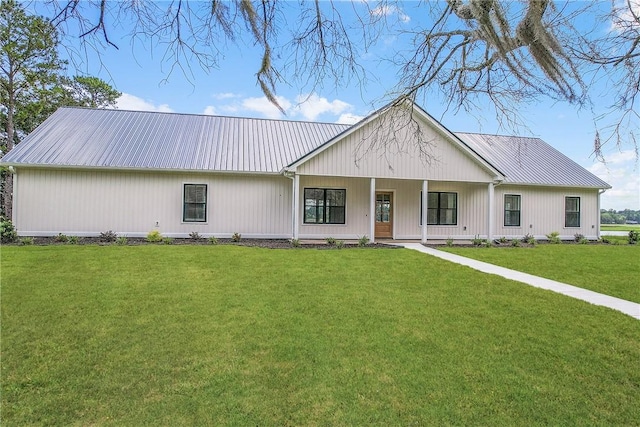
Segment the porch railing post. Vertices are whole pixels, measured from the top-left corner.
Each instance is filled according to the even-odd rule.
[[[494,182],[488,184],[488,209],[487,240],[491,242],[493,240],[494,228],[494,202],[495,204],[494,195]]]
[[[370,220],[370,224],[369,237],[371,243],[375,243],[375,217],[376,211],[375,213],[376,191],[376,179],[372,177],[370,180],[370,215],[369,213]]]
[[[422,198],[421,202],[422,206],[421,214],[422,216],[421,221],[422,225],[421,232],[421,243],[426,244],[427,242],[427,223],[428,201],[428,181],[424,180],[422,183]]]
[[[293,210],[292,214],[293,224],[293,239],[299,239],[299,216],[300,208],[299,210],[300,198],[299,192],[300,182],[300,178],[298,174],[295,174],[293,180]]]

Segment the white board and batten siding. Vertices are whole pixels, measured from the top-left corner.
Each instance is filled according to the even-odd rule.
[[[490,171],[439,132],[425,123],[423,129],[426,139],[430,141],[430,145],[427,149],[429,158],[421,157],[411,135],[399,135],[408,132],[406,128],[395,132],[398,139],[405,141],[402,146],[392,143],[381,143],[376,135],[376,123],[374,122],[353,131],[296,167],[296,173],[300,175],[358,177],[365,177],[470,182],[493,182],[494,176]]]
[[[599,189],[564,188],[508,185],[500,185],[495,188],[495,212],[496,224],[494,237],[521,237],[527,234],[531,234],[537,239],[546,239],[546,235],[555,231],[560,233],[560,237],[564,240],[573,239],[575,234],[581,234],[587,238],[593,240],[598,238],[599,210],[598,205]],[[520,195],[521,205],[521,226],[504,226],[504,199],[506,194],[511,195]],[[565,197],[580,197],[580,227],[565,227]]]
[[[309,239],[323,239],[330,237],[345,239],[354,239],[370,233],[370,180],[366,178],[357,178],[310,176],[300,177],[301,201],[299,209],[300,225],[300,238]],[[486,184],[474,184],[454,182],[429,182],[429,191],[455,192],[458,196],[458,209],[457,224],[452,226],[428,225],[428,239],[445,239],[449,237],[456,239],[469,239],[477,235],[486,236],[486,232],[488,201]],[[393,192],[393,235],[395,239],[420,239],[421,234],[420,217],[420,198],[422,183],[416,180],[376,179],[376,191]],[[304,224],[304,188],[346,189],[345,224]]]
[[[244,237],[267,238],[290,238],[292,228],[291,207],[292,181],[282,176],[259,176],[231,174],[109,171],[102,170],[52,169],[35,169],[21,168],[16,176],[20,189],[15,199],[14,220],[20,234],[38,236],[61,233],[83,236],[97,236],[101,232],[112,230],[123,236],[142,237],[156,228],[166,237],[187,237],[193,230],[205,236],[229,237],[237,231]],[[207,219],[205,223],[183,222],[183,184],[207,184]]]

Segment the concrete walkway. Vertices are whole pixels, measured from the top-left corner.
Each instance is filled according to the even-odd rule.
[[[492,274],[540,288],[549,290],[594,304],[607,307],[618,311],[640,320],[640,304],[602,294],[585,289],[502,267],[460,256],[424,246],[419,243],[398,243],[397,246],[401,246],[434,256],[452,262],[464,265],[485,273]]]

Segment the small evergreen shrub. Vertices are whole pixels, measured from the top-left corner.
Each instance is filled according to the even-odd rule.
[[[55,241],[61,243],[66,243],[69,241],[69,237],[64,234],[60,233],[55,237]]]
[[[68,239],[68,243],[74,245],[78,243],[79,241],[79,240],[78,236],[69,236]]]
[[[162,243],[166,245],[172,245],[174,243],[174,239],[169,237],[165,237],[162,239]]]
[[[578,243],[583,244],[588,244],[589,242],[588,238],[582,237],[579,241]]]
[[[17,240],[17,231],[11,221],[4,219],[0,219],[0,239],[1,243],[11,243]]]
[[[452,247],[454,242],[454,240],[450,237],[448,238],[447,238],[445,243],[447,247]]]
[[[26,246],[33,245],[34,241],[34,238],[32,237],[25,237],[20,239],[20,244]]]
[[[128,244],[128,240],[127,237],[123,236],[116,238],[115,243],[118,245],[123,246]]]
[[[213,245],[217,245],[218,243],[218,238],[214,236],[210,236],[208,240],[209,244]]]
[[[493,246],[492,242],[488,240],[484,240],[484,246],[488,248],[492,247]]]
[[[358,242],[358,246],[361,247],[366,247],[369,242],[369,238],[365,235],[361,236],[363,237],[359,237]]]
[[[106,242],[108,243],[115,242],[117,238],[117,234],[113,231],[111,230],[107,230],[109,231],[101,232],[99,238],[101,242]]]
[[[574,241],[578,243],[579,243],[586,238],[585,237],[583,234],[578,233],[574,234]]]
[[[326,240],[326,242],[329,246],[333,246],[337,243],[335,238],[331,237],[328,237],[324,240]]]
[[[561,240],[559,236],[559,232],[555,231],[554,231],[549,234],[546,235],[547,239],[548,239],[549,243],[554,244],[560,244],[561,242]]]
[[[301,246],[300,240],[292,238],[290,241],[292,247],[297,248]]]
[[[344,246],[345,245],[343,240],[337,240],[336,242],[335,240],[335,245],[337,249],[342,249]]]
[[[147,234],[146,241],[149,242],[153,243],[157,243],[162,241],[163,237],[159,230],[152,230]]]
[[[532,234],[528,234],[528,233],[523,236],[522,242],[527,244],[534,245],[536,244],[535,238]]]
[[[484,241],[484,240],[479,238],[479,235],[476,235],[472,240],[472,244],[475,246],[479,246],[483,245]]]
[[[504,236],[503,236],[499,238],[498,241],[501,244],[506,244],[508,241],[506,237]]]
[[[513,239],[511,242],[511,246],[514,247],[518,247],[522,246],[520,244],[520,240],[516,239]]]
[[[196,231],[194,231],[189,234],[189,238],[196,241],[201,240],[203,237]]]
[[[240,233],[236,232],[234,233],[233,234],[231,240],[234,242],[240,242],[242,237]]]
[[[639,231],[631,230],[630,232],[629,230],[628,238],[629,244],[638,244],[640,241],[640,233]]]

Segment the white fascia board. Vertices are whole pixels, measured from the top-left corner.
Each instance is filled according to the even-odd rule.
[[[252,171],[217,170],[205,169],[150,168],[132,167],[91,166],[75,165],[30,164],[19,163],[5,163],[0,166],[14,166],[16,170],[23,169],[38,169],[61,170],[96,171],[131,172],[187,173],[204,173],[246,175],[262,175],[277,176],[282,174],[279,172]]]

